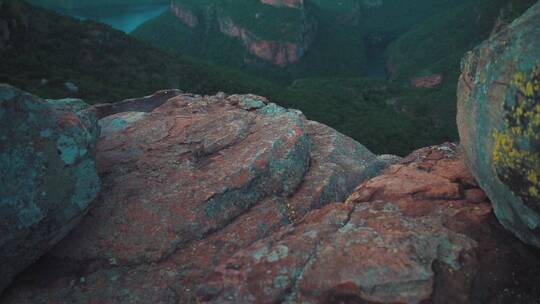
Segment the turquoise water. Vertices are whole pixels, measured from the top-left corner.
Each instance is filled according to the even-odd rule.
[[[62,11],[62,13],[81,19],[90,19],[104,23],[124,32],[129,33],[133,31],[137,27],[144,22],[161,14],[167,10],[168,5],[164,4],[160,4],[158,5],[145,5],[123,6],[112,8],[109,7],[105,8],[92,8],[81,10],[72,10]]]

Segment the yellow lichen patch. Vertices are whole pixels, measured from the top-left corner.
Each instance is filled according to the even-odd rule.
[[[512,83],[512,88],[515,92],[512,97],[514,99],[511,107],[506,107],[505,124],[503,130],[494,132],[494,140],[495,144],[492,156],[495,167],[502,180],[509,184],[513,191],[534,199],[540,198],[540,74],[539,69],[535,67],[529,73],[519,72],[514,75]]]

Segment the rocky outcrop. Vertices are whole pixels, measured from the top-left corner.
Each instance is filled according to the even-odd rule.
[[[267,238],[258,241],[221,262],[197,290],[198,300],[204,303],[479,303],[524,303],[540,301],[540,293],[535,285],[540,273],[540,255],[506,233],[494,219],[490,206],[462,161],[453,144],[422,149],[413,153],[401,163],[386,170],[383,174],[360,185],[345,203],[331,204],[310,213],[295,225],[285,227]]]
[[[270,235],[282,227],[296,222],[311,210],[345,198],[363,180],[374,175],[396,159],[388,156],[377,157],[360,144],[328,127],[308,120],[298,111],[284,109],[259,96],[241,95],[204,97],[172,91],[163,91],[154,96],[119,103],[119,107],[101,105],[91,108],[101,116],[102,136],[98,145],[98,169],[103,181],[103,189],[94,207],[79,226],[45,258],[21,277],[4,298],[5,303],[39,303],[62,302],[85,303],[195,303],[195,290],[211,271],[233,254]]]
[[[504,230],[494,217],[491,205],[468,170],[456,145],[448,144],[420,149],[402,160],[392,156],[376,156],[351,139],[321,124],[308,120],[298,111],[284,109],[256,95],[233,95],[199,96],[168,89],[154,95],[113,104],[97,105],[84,110],[99,116],[102,131],[97,150],[97,166],[103,182],[103,189],[94,206],[77,228],[34,266],[22,273],[1,299],[2,303],[267,303],[532,303],[540,301],[540,290],[535,287],[540,277],[540,252],[525,245]],[[81,109],[81,100],[49,101],[62,108]]]
[[[411,79],[411,84],[413,87],[422,89],[422,88],[426,89],[433,88],[442,84],[443,80],[443,76],[440,74],[437,74],[433,75],[417,77]]]
[[[540,247],[540,139],[538,135],[540,131],[540,43],[538,39],[540,35],[540,4],[536,4],[523,16],[468,54],[463,63],[463,69],[459,84],[458,123],[461,140],[466,152],[467,162],[480,184],[492,201],[497,217],[503,225],[525,242]]]
[[[186,25],[191,28],[196,28],[199,24],[199,20],[195,13],[188,9],[178,4],[180,3],[173,1],[172,1],[170,5],[170,9],[176,17],[177,17]]]
[[[0,293],[11,281],[15,275],[31,264],[63,238],[71,229],[77,225],[98,193],[100,186],[95,163],[95,151],[99,131],[96,118],[89,112],[71,112],[72,103],[67,100],[60,102],[46,101],[4,84],[0,84],[0,173],[0,262]]]
[[[250,53],[258,58],[281,67],[285,67],[298,61],[307,51],[314,38],[314,30],[310,28],[301,29],[300,34],[296,42],[266,40],[258,37],[250,31],[237,25],[233,20],[227,17],[219,18],[220,32],[230,37],[239,39],[244,46]]]

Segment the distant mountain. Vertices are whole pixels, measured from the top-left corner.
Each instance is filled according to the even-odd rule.
[[[297,78],[338,76],[347,77],[370,76],[373,64],[379,64],[378,70],[384,70],[383,63],[376,60],[377,54],[382,54],[385,47],[392,41],[429,17],[467,1],[463,0],[414,0],[405,2],[396,0],[248,0],[172,0],[170,11],[140,26],[132,35],[165,50],[186,54],[222,65],[235,67],[276,79],[293,80]]]
[[[358,76],[365,64],[365,47],[360,29],[354,20],[342,20],[336,22],[338,12],[320,8],[309,1],[257,0],[253,1],[237,0],[173,0],[170,11],[140,26],[132,35],[165,50],[187,54],[219,64],[243,69],[252,72],[259,72],[268,77],[292,79],[313,76]]]

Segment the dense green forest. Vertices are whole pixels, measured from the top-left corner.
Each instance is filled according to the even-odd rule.
[[[281,105],[302,110],[308,118],[327,124],[352,137],[378,153],[393,153],[403,155],[418,147],[458,139],[455,124],[455,93],[461,55],[522,12],[535,1],[531,0],[416,0],[407,2],[396,0],[380,1],[348,1],[307,0],[301,9],[268,6],[256,1],[214,1],[174,0],[198,19],[197,27],[189,27],[170,11],[145,23],[130,36],[98,22],[79,20],[32,6],[17,0],[0,1],[0,28],[3,23],[9,38],[0,41],[0,80],[48,98],[79,97],[91,103],[110,102],[149,94],[159,89],[176,88],[199,94],[230,93],[252,93],[262,95]],[[253,37],[275,41],[291,41],[307,47],[297,61],[281,67],[253,56],[240,40],[220,33],[219,17],[247,30]],[[430,88],[417,88],[411,84],[411,78],[441,74],[442,82]],[[69,89],[73,83],[79,90]]]

